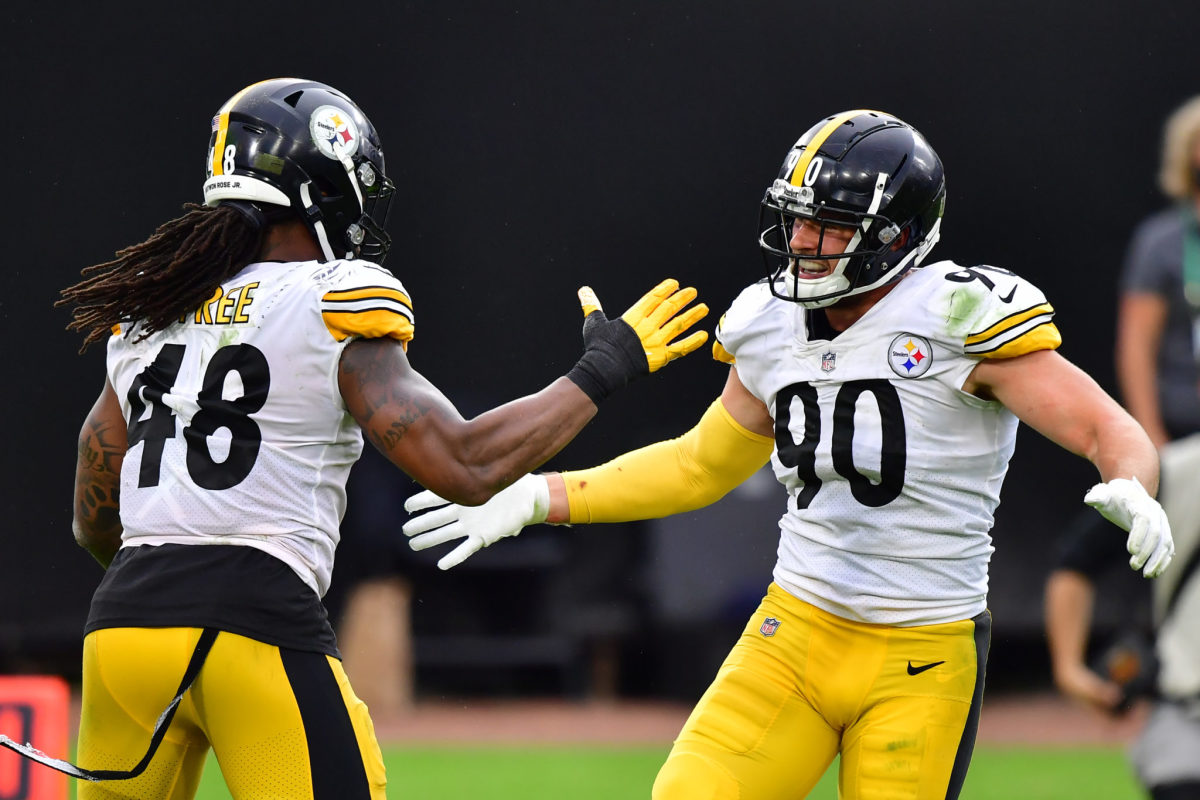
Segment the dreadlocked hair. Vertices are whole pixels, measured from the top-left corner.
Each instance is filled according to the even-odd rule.
[[[105,339],[121,323],[140,321],[138,341],[170,325],[211,298],[217,286],[256,259],[265,230],[240,211],[228,205],[206,206],[189,202],[183,206],[186,213],[161,225],[149,239],[118,251],[113,260],[82,269],[83,280],[63,290],[55,306],[74,304],[68,329],[85,333],[81,353],[91,344]]]

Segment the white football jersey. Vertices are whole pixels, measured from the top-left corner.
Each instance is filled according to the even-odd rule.
[[[981,358],[1013,356],[1058,346],[1061,339],[1052,321],[1053,311],[1040,289],[1006,270],[941,262],[912,271],[860,319],[832,339],[810,339],[803,306],[773,297],[765,280],[744,290],[718,324],[715,355],[734,364],[744,386],[771,410],[776,430],[773,471],[789,493],[773,580],[795,596],[842,617],[865,622],[909,626],[968,619],[986,609],[987,567],[993,549],[989,533],[1015,439],[1018,419],[999,403],[984,401],[960,389]]]
[[[343,348],[352,338],[390,336],[406,344],[413,335],[413,306],[403,286],[389,271],[365,261],[253,263],[224,283],[200,309],[138,343],[138,326],[117,328],[108,344],[107,370],[129,427],[129,448],[122,465],[120,506],[124,547],[173,543],[243,545],[258,548],[284,561],[320,596],[328,589],[345,501],[345,481],[364,444],[359,426],[346,411],[338,386],[338,365]]]

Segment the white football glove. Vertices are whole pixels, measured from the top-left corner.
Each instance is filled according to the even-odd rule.
[[[1144,577],[1153,578],[1163,573],[1173,558],[1175,548],[1167,518],[1160,504],[1146,492],[1135,476],[1132,480],[1120,478],[1094,485],[1085,495],[1084,502],[1098,510],[1105,518],[1129,532],[1126,549],[1131,555],[1129,563],[1132,569],[1142,569]]]
[[[450,503],[431,491],[426,490],[407,498],[404,508],[410,513],[432,509],[411,518],[402,528],[413,551],[419,551],[461,538],[463,542],[438,561],[438,568],[447,570],[459,564],[480,549],[506,537],[516,536],[526,526],[546,521],[550,503],[548,483],[543,476],[527,474],[480,506],[463,506]]]

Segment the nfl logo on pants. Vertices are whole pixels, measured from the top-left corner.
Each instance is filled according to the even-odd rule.
[[[768,637],[773,636],[781,623],[778,619],[771,617],[767,617],[760,627],[760,633],[764,636]]]

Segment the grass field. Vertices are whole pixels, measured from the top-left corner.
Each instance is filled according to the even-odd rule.
[[[576,800],[648,798],[650,787],[667,748],[508,748],[497,747],[389,748],[384,751],[389,777],[389,797],[395,800],[535,800],[539,798],[570,798]],[[979,747],[976,753],[961,800],[1059,800],[1067,797],[1094,800],[1140,800],[1145,796],[1139,791],[1120,750],[1111,748],[1021,748]],[[198,800],[228,800],[215,760],[209,759]],[[836,762],[809,798],[816,800],[836,800]]]

